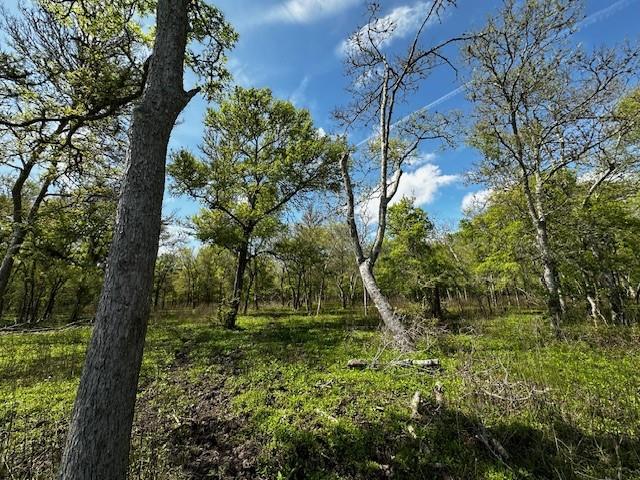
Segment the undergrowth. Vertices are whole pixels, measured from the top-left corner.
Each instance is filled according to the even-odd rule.
[[[385,366],[399,355],[385,344],[375,319],[340,313],[315,317],[279,312],[266,312],[240,318],[238,331],[227,331],[205,319],[175,314],[154,318],[150,326],[141,375],[136,419],[132,436],[131,478],[234,478],[297,479],[444,478],[493,479],[540,478],[568,479],[597,478],[640,479],[640,379],[636,373],[640,357],[639,329],[567,325],[563,339],[556,339],[538,315],[516,314],[486,320],[460,321],[449,327],[437,326],[419,345],[412,358],[440,358],[441,369],[431,370]],[[56,331],[0,334],[0,478],[54,478],[89,333],[88,326]],[[345,368],[349,358],[378,359],[381,368],[360,370]],[[419,412],[412,411],[411,399],[420,391]]]

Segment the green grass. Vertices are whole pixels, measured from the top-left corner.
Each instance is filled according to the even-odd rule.
[[[461,322],[447,331],[437,330],[420,344],[414,358],[441,358],[442,369],[434,372],[395,368],[358,371],[344,367],[350,358],[372,358],[380,353],[383,363],[399,355],[384,345],[375,321],[350,314],[323,315],[319,318],[273,312],[240,318],[240,331],[226,331],[200,318],[172,315],[151,321],[142,369],[131,462],[133,478],[296,478],[303,479],[434,478],[505,479],[528,478],[609,478],[640,479],[640,375],[640,333],[636,327],[626,329],[568,325],[563,340],[554,339],[543,320],[535,315],[513,315],[481,321]],[[89,332],[87,327],[52,332],[0,335],[0,422],[9,433],[0,438],[5,466],[0,466],[0,477],[9,470],[18,478],[53,478]],[[509,454],[501,459],[478,439],[484,428]],[[416,390],[422,393],[421,417],[411,418],[410,401]],[[435,402],[434,386],[443,385],[444,402]]]

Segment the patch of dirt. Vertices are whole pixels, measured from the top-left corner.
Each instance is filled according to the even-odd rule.
[[[210,384],[206,381],[200,386],[204,388],[188,411],[188,420],[171,431],[169,436],[172,446],[171,451],[174,461],[182,466],[183,470],[195,479],[207,478],[232,479],[254,479],[259,478],[256,471],[256,459],[259,453],[259,446],[251,437],[247,427],[247,420],[232,413],[229,407],[230,397],[223,389],[224,383]]]
[[[229,363],[224,365],[223,374],[212,371],[194,381],[189,379],[185,367],[188,356],[182,350],[177,355],[168,377],[161,385],[149,385],[138,400],[136,428],[140,436],[147,436],[154,456],[161,449],[172,469],[181,470],[180,478],[199,479],[221,479],[260,480],[257,470],[257,459],[261,449],[258,443],[252,436],[248,418],[233,413],[231,406],[232,394],[225,388],[226,374],[230,374],[235,367]],[[168,406],[175,401],[166,399],[164,392],[180,392],[180,407],[172,409]]]

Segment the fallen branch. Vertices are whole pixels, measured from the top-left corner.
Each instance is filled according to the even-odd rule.
[[[41,327],[21,328],[26,325],[31,325],[28,323],[23,323],[0,327],[0,333],[38,333],[56,331],[61,331],[84,326],[91,325],[91,320],[80,320],[59,326]]]
[[[509,458],[509,454],[499,441],[489,433],[483,423],[480,423],[478,427],[478,431],[475,437],[480,440],[483,445],[495,456],[500,460],[506,464],[506,463]]]
[[[411,409],[411,419],[415,419],[420,417],[419,408],[420,410],[421,399],[421,395],[419,390],[417,391],[416,391],[412,398],[410,405]]]
[[[347,368],[356,369],[364,369],[369,368],[371,369],[387,367],[407,367],[430,368],[440,368],[440,359],[422,359],[414,360],[408,359],[391,361],[385,364],[377,361],[369,361],[365,359],[352,359],[347,362]]]

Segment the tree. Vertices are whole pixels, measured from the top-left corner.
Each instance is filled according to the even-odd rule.
[[[137,11],[134,0],[102,1],[42,0],[29,7],[20,4],[18,17],[3,11],[0,24],[6,40],[0,57],[0,88],[0,139],[6,153],[0,162],[13,172],[11,192],[13,206],[11,239],[0,264],[0,314],[15,260],[42,204],[59,179],[92,159],[99,147],[105,152],[121,141],[124,114],[130,103],[141,95],[144,82],[144,69],[137,52],[145,46],[146,40],[135,18]],[[28,208],[23,205],[24,186],[28,181],[38,183],[38,192]]]
[[[228,311],[224,313],[223,322],[227,328],[234,328],[243,290],[245,272],[249,258],[250,245],[258,230],[268,228],[267,223],[280,215],[290,202],[302,195],[317,190],[337,189],[335,175],[339,144],[315,130],[309,111],[297,109],[288,101],[274,99],[269,89],[247,89],[236,87],[217,110],[209,109],[205,120],[206,130],[201,159],[183,150],[174,155],[170,170],[174,180],[173,190],[178,193],[185,193],[205,204],[207,208],[194,220],[202,240],[212,241],[234,250],[237,256],[237,265],[233,291]]]
[[[314,291],[317,295],[317,302],[316,313],[320,310],[324,294],[328,267],[332,258],[330,248],[329,232],[322,223],[322,217],[310,206],[304,212],[300,221],[282,230],[281,234],[274,244],[274,252],[277,259],[281,262],[291,294],[291,305],[296,311],[304,305],[307,313],[311,313]]]
[[[470,287],[482,303],[482,297],[486,297],[489,311],[498,306],[497,297],[501,293],[513,294],[520,305],[520,293],[527,297],[538,298],[541,293],[533,287],[542,274],[535,243],[535,234],[529,218],[522,188],[517,186],[507,191],[496,190],[492,192],[482,209],[469,212],[467,217],[461,221],[459,230],[454,235],[458,251],[457,256],[464,261],[463,269],[470,277]]]
[[[123,479],[127,476],[130,439],[137,385],[150,306],[153,271],[159,240],[167,147],[171,131],[179,114],[200,88],[184,92],[183,78],[188,39],[206,42],[204,50],[190,59],[204,59],[194,65],[195,71],[207,73],[208,93],[212,93],[226,75],[221,62],[225,51],[235,42],[235,34],[218,10],[205,4],[186,0],[158,0],[156,12],[156,34],[143,96],[133,111],[127,169],[119,200],[116,225],[90,345],[87,352],[61,465],[60,475],[64,480],[94,478]]]
[[[579,2],[554,0],[549,2],[505,0],[501,13],[489,21],[467,46],[466,54],[473,73],[468,89],[468,96],[475,106],[475,126],[471,141],[483,154],[483,159],[476,168],[476,178],[493,186],[518,184],[522,186],[531,223],[535,231],[538,251],[543,269],[543,283],[547,293],[548,312],[553,329],[558,333],[563,315],[557,253],[552,248],[550,218],[563,204],[549,202],[549,191],[558,175],[569,166],[597,172],[603,170],[600,160],[607,157],[611,160],[618,158],[603,154],[615,150],[619,138],[631,127],[616,114],[616,105],[637,68],[638,50],[634,48],[599,49],[589,53],[570,42],[579,18]],[[596,187],[610,177],[610,167],[605,164],[603,180],[596,182]]]
[[[356,202],[348,152],[341,157],[341,170],[347,201],[347,220],[355,250],[356,258],[363,283],[376,306],[384,324],[401,348],[412,348],[412,343],[400,318],[378,286],[374,273],[374,267],[382,249],[386,228],[388,206],[396,194],[405,164],[417,150],[421,143],[428,140],[451,142],[451,127],[455,119],[441,114],[433,114],[424,109],[418,111],[408,117],[398,121],[398,105],[410,94],[416,91],[434,70],[443,65],[452,66],[445,56],[445,48],[462,38],[453,38],[431,46],[422,46],[422,36],[428,24],[438,19],[444,9],[456,2],[449,0],[437,0],[426,4],[423,19],[404,55],[391,55],[385,48],[390,41],[397,26],[391,19],[380,15],[380,6],[376,3],[370,3],[368,23],[351,35],[344,48],[346,71],[351,80],[349,91],[353,99],[348,107],[336,113],[338,119],[348,128],[358,123],[368,126],[376,119],[378,124],[377,135],[370,145],[374,158],[378,165],[379,177],[377,184],[377,224],[375,237],[370,248],[365,248],[366,240],[358,229],[355,216]]]
[[[346,309],[348,305],[352,306],[355,299],[357,282],[359,273],[353,261],[353,247],[348,227],[344,222],[337,223],[334,221],[327,226],[328,231],[327,235],[330,240],[328,243],[328,271],[330,276],[334,278],[335,284],[342,309]]]
[[[412,198],[403,197],[400,201],[389,208],[388,215],[388,233],[380,260],[379,271],[380,286],[389,294],[401,295],[406,300],[420,304],[424,313],[438,319],[443,318],[442,295],[453,281],[455,267],[451,264],[449,252],[441,239],[437,237],[435,226],[423,209],[417,206]]]

